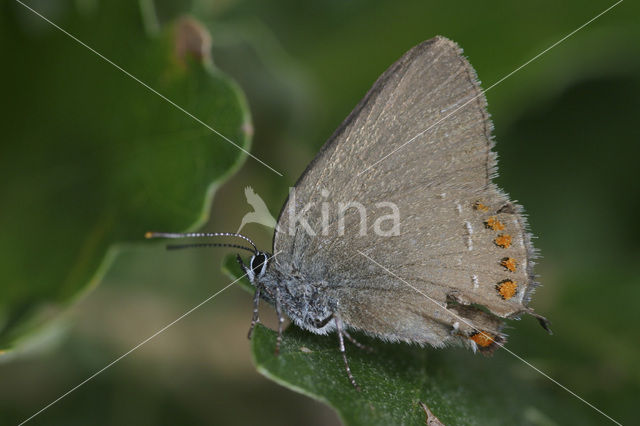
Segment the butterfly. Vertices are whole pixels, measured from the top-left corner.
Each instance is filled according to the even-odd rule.
[[[259,321],[258,306],[262,299],[274,306],[278,316],[278,354],[285,315],[300,328],[322,335],[336,332],[349,381],[359,389],[346,357],[345,338],[362,347],[349,333],[356,331],[389,342],[406,342],[438,348],[457,343],[488,354],[505,342],[504,321],[529,313],[549,332],[549,321],[527,305],[537,284],[533,268],[536,254],[522,209],[491,181],[498,172],[491,123],[477,75],[457,44],[445,37],[435,37],[412,48],[386,70],[317,154],[292,189],[278,219],[271,252],[260,251],[248,237],[235,233],[149,234],[154,237],[237,237],[252,245],[219,244],[248,250],[253,254],[246,265],[239,255],[238,261],[255,290],[253,315],[249,335]]]

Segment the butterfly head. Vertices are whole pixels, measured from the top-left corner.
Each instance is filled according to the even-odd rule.
[[[255,282],[260,280],[264,275],[267,269],[268,263],[270,259],[270,255],[268,253],[256,250],[250,260],[248,267],[242,265],[245,272],[251,283],[255,286]]]

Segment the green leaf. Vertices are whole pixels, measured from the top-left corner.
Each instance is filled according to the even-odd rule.
[[[11,102],[10,108],[4,108],[0,120],[4,140],[0,148],[0,228],[4,234],[0,240],[2,283],[0,287],[0,349],[8,349],[61,312],[69,303],[97,284],[115,253],[115,243],[142,241],[146,230],[179,230],[198,227],[208,215],[208,206],[215,190],[245,159],[243,152],[18,3],[4,4],[0,19],[0,44],[3,54],[0,81],[3,97]],[[251,128],[249,112],[242,92],[231,79],[215,68],[205,38],[209,35],[192,20],[170,25],[154,36],[146,35],[138,3],[122,1],[92,3],[74,10],[72,3],[33,3],[39,12],[167,98],[247,150],[250,146]],[[178,45],[186,31],[199,42],[179,52]],[[154,19],[146,1],[145,22]]]
[[[276,333],[262,326],[257,326],[252,343],[254,361],[260,373],[282,385],[328,404],[336,410],[346,425],[425,424],[425,413],[419,403],[424,402],[443,424],[467,425],[504,424],[552,424],[584,418],[588,411],[579,406],[569,407],[552,399],[555,388],[548,389],[547,383],[536,384],[538,376],[522,378],[513,373],[528,367],[513,361],[505,352],[490,360],[460,348],[439,350],[401,344],[387,344],[375,339],[358,336],[358,340],[373,348],[370,353],[347,343],[347,352],[351,370],[363,391],[357,392],[348,380],[335,335],[317,336],[293,326],[289,327],[284,334],[280,356],[274,356]]]

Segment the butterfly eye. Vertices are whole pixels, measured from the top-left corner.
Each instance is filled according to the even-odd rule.
[[[251,259],[250,265],[253,272],[256,277],[261,277],[265,270],[266,270],[267,258],[266,254],[259,252],[254,255]]]

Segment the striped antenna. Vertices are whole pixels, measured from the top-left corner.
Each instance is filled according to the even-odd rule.
[[[173,233],[151,232],[147,232],[144,237],[148,239],[155,238],[169,238],[173,239],[184,238],[195,238],[218,237],[222,236],[235,237],[243,239],[253,246],[253,250],[248,250],[254,252],[258,251],[256,246],[251,239],[241,234],[235,233],[222,232],[212,233],[201,233],[197,232],[191,233]],[[237,246],[237,248],[243,248],[248,249],[242,246]],[[176,248],[182,248],[182,246],[173,246]]]
[[[189,248],[206,247],[226,247],[242,249],[250,252],[255,254],[255,250],[248,247],[235,244],[219,243],[195,243],[193,244],[170,244],[165,247],[169,250],[173,250]]]

